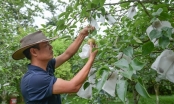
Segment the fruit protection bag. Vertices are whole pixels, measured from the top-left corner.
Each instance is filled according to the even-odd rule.
[[[79,56],[83,59],[88,58],[90,53],[90,45],[86,44],[82,47],[82,51],[83,52],[79,53]]]
[[[102,89],[112,96],[115,97],[115,90],[116,84],[118,77],[118,71],[116,70],[113,72],[111,72],[108,79],[103,86]]]
[[[172,82],[174,83],[174,52],[171,50],[164,50],[160,55],[160,57],[159,55],[153,64],[152,64],[151,68],[157,71],[158,74],[161,74],[159,75],[161,79],[167,79]]]
[[[88,99],[92,98],[92,87],[95,87],[95,79],[96,81],[95,76],[96,78],[95,71],[96,69],[95,68],[91,68],[89,74],[88,75],[88,79],[85,83],[88,82],[91,84],[85,89],[84,88],[84,84],[82,86],[78,92],[77,93],[78,96],[83,98]]]
[[[88,99],[92,98],[92,86],[90,84],[85,90],[84,88],[84,84],[83,84],[79,91],[77,93],[78,96],[84,98],[84,99]]]
[[[96,87],[95,84],[96,76],[95,72],[96,68],[91,68],[89,74],[88,75],[88,79],[89,83],[93,86],[91,87]]]

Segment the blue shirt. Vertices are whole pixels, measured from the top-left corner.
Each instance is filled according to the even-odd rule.
[[[60,94],[52,94],[53,86],[57,79],[54,75],[55,68],[55,59],[51,59],[53,60],[50,60],[47,66],[47,67],[46,71],[39,67],[29,64],[28,66],[28,70],[23,77],[21,81],[21,91],[24,98],[25,103],[28,104],[61,104]]]

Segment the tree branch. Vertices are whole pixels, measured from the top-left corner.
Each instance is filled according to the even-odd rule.
[[[168,10],[174,10],[174,8],[168,7]]]
[[[103,5],[116,5],[125,3],[139,1],[137,0],[131,0],[127,1],[124,1],[116,3],[109,3]]]
[[[124,1],[116,3],[109,3],[103,5],[116,5],[130,2],[138,2],[140,0],[131,0],[127,1]],[[157,4],[158,3],[154,1],[153,3],[151,0],[145,0],[140,2],[145,3]]]
[[[151,18],[151,16],[148,12],[144,5],[143,5],[141,1],[138,1],[139,5],[140,3],[141,5],[148,16]]]

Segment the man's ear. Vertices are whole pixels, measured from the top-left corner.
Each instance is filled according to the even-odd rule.
[[[37,50],[35,48],[31,48],[30,50],[31,56],[37,57]]]

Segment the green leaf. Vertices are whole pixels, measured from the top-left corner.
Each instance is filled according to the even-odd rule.
[[[144,86],[143,86],[138,82],[135,87],[136,91],[142,96],[146,98],[150,98],[150,97],[147,92]]]
[[[98,54],[97,58],[98,57],[99,58],[103,58],[105,54],[106,51],[101,51],[103,52],[99,51]],[[100,48],[100,47],[99,46],[99,48]]]
[[[98,4],[98,1],[96,0],[92,3],[91,4],[91,8],[96,8]]]
[[[111,71],[110,70],[108,66],[102,66],[101,68],[97,70],[97,73],[100,77],[103,73],[103,72],[107,71]]]
[[[139,81],[135,86],[136,91],[143,97],[148,98],[150,98],[150,96],[146,90],[143,84],[142,80],[139,79]]]
[[[157,16],[157,13],[155,12],[151,14],[154,16]]]
[[[105,14],[105,8],[103,7],[100,9],[101,11],[103,17]]]
[[[161,8],[160,7],[157,11],[157,15],[160,15],[162,13],[163,9]]]
[[[167,7],[167,4],[163,3],[159,3],[161,4],[153,5],[153,7],[156,11],[158,9],[159,11],[159,8]]]
[[[153,17],[150,22],[151,23],[152,23],[158,19],[155,17]]]
[[[121,101],[125,103],[127,92],[127,88],[128,84],[126,80],[119,80],[117,83],[117,84],[116,88],[118,97],[122,100]]]
[[[106,38],[105,40],[99,40],[100,45],[105,45],[107,42]]]
[[[63,35],[65,36],[61,36],[60,39],[71,40],[72,39],[71,36],[67,35]]]
[[[65,20],[61,19],[63,20],[59,20],[57,23],[57,29],[60,30],[64,29],[65,25],[64,26]]]
[[[168,37],[164,36],[162,37],[160,37],[159,40],[159,47],[160,45],[163,49],[167,48],[168,44],[169,46],[170,41]]]
[[[92,0],[92,3],[97,4],[101,3],[97,0]]]
[[[71,12],[73,9],[70,5],[66,7],[66,12]]]
[[[77,26],[76,25],[72,25],[72,26],[69,27],[71,28],[77,28]]]
[[[95,29],[96,30],[92,31],[92,36],[95,36],[97,34],[97,30]]]
[[[129,65],[129,69],[128,67],[127,69],[120,72],[120,74],[126,78],[130,79],[131,80],[132,80],[132,76],[134,71],[132,67]]]
[[[129,7],[130,3],[128,1],[127,3],[123,3],[119,5],[123,8],[125,8]]]
[[[153,16],[160,16],[161,12],[162,14],[163,9],[161,8],[160,7],[157,11],[157,12],[152,13]]]
[[[100,3],[101,8],[104,4],[106,0],[96,0],[100,2]]]
[[[77,0],[77,1],[74,6],[74,9],[78,9],[79,3],[80,3],[79,0]]]
[[[152,52],[154,48],[154,44],[150,41],[148,42],[144,44],[143,43],[142,50],[142,54],[145,55],[146,55]]]
[[[119,60],[115,63],[115,66],[121,69],[125,69],[125,70],[129,69],[129,65],[127,60],[123,58]]]
[[[98,48],[92,48],[92,52],[95,52],[93,51],[100,49]]]
[[[83,87],[84,91],[90,84],[89,82],[86,82]]]
[[[135,36],[133,36],[133,39],[138,43],[142,43],[142,41],[138,38]]]
[[[144,63],[139,61],[135,58],[133,61],[131,61],[130,65],[133,69],[134,70],[138,71],[142,69],[145,65]]]
[[[153,39],[161,37],[162,35],[161,31],[159,31],[155,29],[153,29],[149,34],[150,39],[153,40]]]
[[[171,38],[172,32],[172,28],[167,27],[163,27],[162,30],[162,34],[167,37],[170,38]]]
[[[131,46],[128,47],[123,50],[123,53],[131,58],[132,58],[133,52],[133,47],[129,47]]]
[[[2,66],[0,66],[0,70],[2,70]]]
[[[136,26],[140,26],[138,25],[142,24],[143,20],[139,19],[138,18],[135,22],[134,20],[134,25]]]
[[[86,8],[83,8],[80,15],[82,16],[80,17],[89,17],[90,16],[89,11],[88,13]],[[90,7],[89,9],[91,9]]]
[[[97,84],[97,87],[96,87],[98,91],[99,92],[100,92],[102,88],[108,77],[109,73],[106,71],[104,71],[101,79]]]
[[[59,14],[58,18],[60,18],[66,15],[67,13],[68,12],[64,12],[60,14]]]

